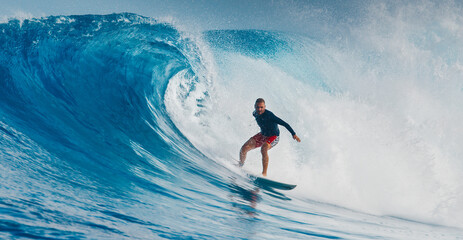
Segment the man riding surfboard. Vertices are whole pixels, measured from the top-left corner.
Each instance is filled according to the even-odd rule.
[[[285,122],[276,116],[270,111],[266,109],[265,100],[259,97],[254,104],[255,110],[253,114],[261,130],[261,131],[252,137],[241,147],[240,154],[240,160],[239,165],[242,167],[246,159],[247,152],[251,150],[259,147],[261,148],[263,169],[262,174],[263,176],[267,176],[267,172],[268,164],[269,160],[268,151],[278,143],[279,139],[279,130],[278,125],[284,126],[292,135],[295,140],[299,142],[301,141],[289,124]]]

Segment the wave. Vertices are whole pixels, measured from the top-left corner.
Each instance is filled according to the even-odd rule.
[[[126,146],[129,140],[142,143],[155,142],[158,148],[167,148],[167,143],[159,136],[164,131],[172,131],[181,136],[166,116],[162,101],[168,80],[181,71],[192,71],[191,61],[181,52],[186,51],[187,43],[183,42],[178,32],[171,26],[132,14],[115,14],[103,16],[92,16],[51,17],[41,20],[26,20],[20,25],[18,21],[12,21],[2,26],[2,48],[9,49],[1,55],[2,71],[2,100],[5,104],[3,110],[21,120],[24,127],[31,131],[29,135],[35,135],[52,148],[56,144],[78,149],[84,152],[86,148],[104,154],[112,152],[105,148],[110,144],[112,150],[117,150],[117,146]],[[150,126],[160,133],[147,137],[144,133],[153,132]],[[161,120],[166,124],[163,129],[159,127]]]
[[[419,39],[419,33],[402,29],[408,35],[403,54],[397,54],[394,45],[406,40],[399,37],[391,43],[380,46],[368,26],[357,26],[349,32],[351,39],[363,39],[362,43],[332,39],[325,42],[316,37],[275,31],[249,30],[213,30],[198,35],[180,31],[172,24],[129,13],[106,15],[52,16],[40,19],[12,20],[0,25],[0,93],[0,132],[2,136],[1,156],[4,161],[2,176],[6,181],[1,194],[2,208],[20,212],[24,217],[13,217],[15,224],[29,226],[27,233],[52,236],[57,230],[62,238],[71,235],[85,236],[79,226],[83,225],[110,232],[116,236],[130,238],[129,230],[119,225],[119,221],[134,223],[138,232],[150,231],[168,239],[188,235],[199,237],[217,236],[218,232],[208,228],[210,214],[230,222],[228,203],[246,215],[269,214],[266,210],[255,210],[255,203],[259,195],[233,165],[241,144],[258,129],[251,115],[254,99],[264,97],[269,108],[291,124],[303,141],[297,145],[283,129],[279,146],[272,151],[269,173],[277,178],[299,183],[290,196],[296,199],[288,211],[304,208],[302,216],[313,215],[313,208],[330,209],[332,204],[379,216],[389,216],[460,227],[461,185],[457,179],[462,175],[461,152],[456,144],[461,138],[458,125],[463,115],[456,104],[462,97],[462,89],[458,82],[460,56],[430,50],[433,38]],[[280,237],[295,237],[302,233],[292,220],[272,219],[270,230]],[[42,229],[30,221],[52,221],[50,216],[26,216],[29,211],[47,213],[51,216],[74,219],[59,227]],[[245,168],[253,173],[260,170],[259,152],[250,153]],[[278,200],[265,206],[286,206],[288,197],[272,193]],[[431,78],[420,70],[438,64]],[[301,231],[305,235],[333,237],[340,233],[329,232],[334,236]],[[283,232],[272,224],[286,224],[290,226]],[[220,236],[231,239],[234,235],[223,230]],[[224,224],[223,228],[244,227],[238,224]],[[187,223],[178,227],[175,218]],[[94,233],[93,237],[108,237],[102,233]],[[398,63],[408,59],[406,67]],[[198,228],[204,230],[204,236],[198,233]],[[365,224],[381,220],[366,220]],[[76,213],[70,217],[65,211]],[[79,225],[67,229],[73,223]]]

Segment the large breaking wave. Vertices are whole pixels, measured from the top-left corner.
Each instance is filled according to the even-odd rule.
[[[0,91],[2,180],[0,205],[6,213],[2,224],[12,236],[106,237],[110,236],[146,238],[152,234],[167,238],[190,236],[200,238],[271,237],[254,231],[236,233],[236,228],[261,224],[252,217],[246,220],[233,217],[231,208],[248,216],[261,215],[261,221],[269,223],[266,229],[276,237],[316,236],[329,238],[354,236],[367,238],[379,230],[337,232],[325,226],[326,221],[315,231],[303,230],[296,219],[313,214],[313,201],[332,204],[379,216],[389,216],[461,227],[462,185],[459,180],[463,174],[461,142],[463,134],[460,124],[462,119],[461,46],[455,42],[444,45],[440,39],[461,40],[462,36],[445,21],[430,30],[411,28],[415,24],[391,19],[389,26],[403,26],[391,33],[391,29],[382,29],[371,32],[374,22],[347,30],[349,39],[324,39],[280,32],[253,30],[216,30],[197,35],[179,31],[171,24],[133,14],[60,16],[20,21],[12,20],[0,26]],[[279,201],[261,200],[262,209],[275,207],[286,213],[300,210],[302,215],[280,219],[267,210],[256,210],[253,188],[233,165],[241,144],[258,130],[251,116],[253,101],[258,97],[265,97],[268,108],[291,124],[304,142],[297,145],[283,129],[281,143],[272,152],[269,173],[276,178],[296,182],[299,186],[288,196],[298,200],[283,211],[287,196],[271,193]],[[251,153],[245,167],[249,171],[259,172],[259,152]],[[222,230],[210,229],[212,215]],[[388,236],[387,226],[380,235]],[[373,9],[384,14],[384,9]]]

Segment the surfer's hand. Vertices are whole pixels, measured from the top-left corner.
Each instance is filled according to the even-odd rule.
[[[293,135],[293,140],[294,138],[297,142],[301,142],[300,138],[296,135]]]

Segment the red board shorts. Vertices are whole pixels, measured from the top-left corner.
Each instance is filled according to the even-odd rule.
[[[256,142],[256,143],[255,147],[257,148],[262,146],[264,142],[266,142],[268,143],[273,147],[278,144],[279,140],[279,136],[272,136],[268,137],[261,134],[263,133],[258,133],[252,137]]]

